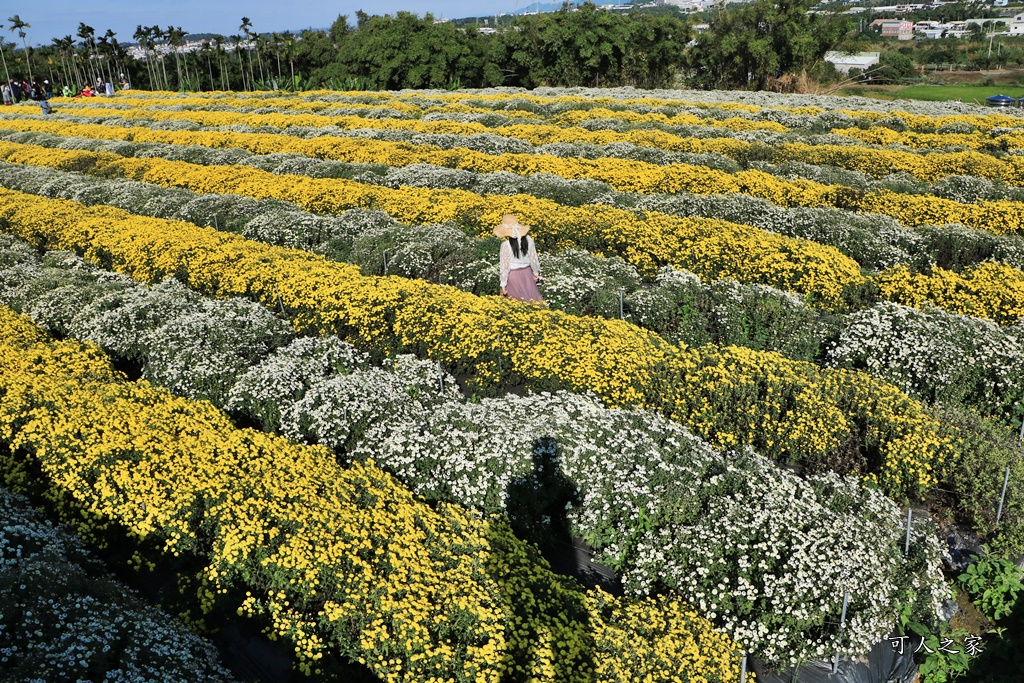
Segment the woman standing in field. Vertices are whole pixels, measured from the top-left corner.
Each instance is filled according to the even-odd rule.
[[[537,285],[540,280],[539,262],[533,239],[528,236],[529,226],[521,225],[515,215],[506,214],[499,225],[493,231],[499,237],[508,239],[502,243],[500,253],[500,282],[502,295],[519,300],[541,303],[543,301]]]

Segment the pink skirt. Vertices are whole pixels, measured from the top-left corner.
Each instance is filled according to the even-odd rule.
[[[506,289],[508,297],[522,301],[542,302],[543,300],[537,285],[534,280],[532,269],[528,267],[512,270],[509,273]]]

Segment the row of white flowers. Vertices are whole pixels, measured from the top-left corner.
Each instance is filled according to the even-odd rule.
[[[833,365],[863,369],[894,384],[911,395],[930,403],[973,406],[985,414],[1001,416],[1007,421],[1017,425],[1024,416],[1024,324],[1002,327],[990,321],[937,310],[921,310],[885,302],[849,315],[838,337],[828,350],[827,362]]]
[[[26,499],[0,488],[0,627],[0,668],[6,681],[57,681],[102,680],[111,683],[134,683],[138,681],[234,681],[233,676],[220,664],[213,646],[187,629],[183,624],[145,602],[107,573],[105,566],[88,553],[80,539],[49,523]]]
[[[548,174],[521,176],[507,172],[477,173],[422,164],[397,168],[319,160],[295,154],[252,155],[244,150],[71,138],[39,133],[16,133],[3,136],[8,140],[58,148],[113,152],[126,156],[153,156],[207,165],[246,164],[271,172],[323,177],[342,177],[391,187],[414,186],[438,189],[464,189],[483,194],[529,194],[568,205],[605,204],[628,210],[657,211],[672,215],[717,218],[749,225],[788,236],[807,239],[836,248],[873,272],[901,264],[920,270],[936,265],[953,270],[991,259],[1019,268],[1024,267],[1024,237],[1013,235],[1002,236],[956,224],[910,228],[889,217],[828,208],[784,208],[748,195],[699,195],[682,192],[670,195],[642,195],[616,191],[599,181],[566,179]],[[963,201],[1018,195],[1019,188],[1001,188],[987,180],[965,176],[951,176],[929,185],[934,194]],[[791,162],[773,167],[782,176],[806,175],[815,167],[824,176],[855,177],[857,173]],[[873,187],[890,184],[894,189],[918,188],[901,175],[878,181],[864,181]],[[476,136],[447,136],[464,142]],[[570,156],[576,152],[567,148],[561,151]]]
[[[893,502],[854,479],[828,474],[799,478],[752,452],[720,453],[664,417],[638,410],[608,410],[591,397],[562,393],[466,401],[453,378],[433,364],[404,355],[377,366],[337,338],[291,338],[284,323],[250,302],[205,300],[172,281],[150,288],[90,267],[74,255],[55,251],[41,258],[23,242],[7,237],[0,255],[0,302],[26,312],[52,331],[98,342],[118,357],[136,360],[143,375],[188,396],[211,399],[242,418],[302,440],[329,445],[343,458],[372,458],[424,496],[497,512],[511,506],[510,491],[536,476],[536,453],[555,443],[556,463],[578,493],[567,514],[573,528],[621,573],[628,593],[639,595],[671,588],[692,601],[754,652],[777,663],[828,655],[837,648],[834,626],[846,587],[854,597],[842,651],[860,652],[885,635],[893,625],[897,606],[909,604],[921,619],[932,619],[946,591],[940,572],[942,550],[925,524],[915,527],[910,558],[902,557],[902,516]]]
[[[480,294],[498,294],[497,240],[468,236],[458,225],[406,226],[379,211],[351,210],[335,217],[308,213],[291,204],[273,200],[255,200],[233,195],[198,195],[186,190],[159,187],[134,181],[99,178],[50,169],[0,163],[0,184],[12,189],[83,202],[115,206],[141,214],[214,225],[266,243],[305,249],[360,265],[368,274],[384,273],[426,279]],[[741,284],[731,281],[703,283],[693,275],[667,266],[654,282],[644,281],[633,267],[618,258],[600,258],[579,250],[559,254],[541,253],[541,267],[545,277],[544,297],[552,307],[576,314],[618,317],[620,291],[625,318],[688,345],[719,343],[779,351],[795,359],[814,360],[820,353],[826,325],[819,312],[805,306],[798,297],[766,286]]]
[[[621,290],[623,315],[633,322],[689,345],[715,343],[778,351],[791,358],[865,370],[892,383],[917,399],[952,406],[965,405],[1013,423],[1024,414],[1024,355],[1021,326],[998,326],[986,320],[938,311],[921,311],[887,302],[844,316],[831,316],[807,307],[798,297],[767,287],[726,281],[703,283],[693,274],[666,266],[654,282],[644,282],[633,267],[616,258],[598,258],[583,251],[541,255],[545,297],[552,306],[573,313],[618,317]],[[311,250],[361,265],[368,272],[393,274],[428,279],[482,294],[497,294],[496,246],[466,235],[457,225],[404,226],[378,211],[353,210],[339,216],[319,216],[276,200],[256,200],[230,195],[203,195],[126,180],[97,178],[57,170],[1,164],[4,186],[54,197],[115,206],[154,216],[209,223],[211,216],[220,216],[216,225],[265,242]],[[994,236],[991,245],[1012,243]]]
[[[484,133],[464,135],[420,132],[398,129],[289,126],[284,128],[238,124],[223,126],[204,126],[188,120],[165,120],[134,117],[122,118],[113,110],[111,116],[78,116],[67,114],[49,115],[46,120],[65,120],[72,123],[89,123],[115,126],[188,131],[220,130],[244,133],[269,133],[305,138],[328,136],[342,138],[360,138],[434,146],[444,149],[465,148],[488,154],[541,154],[567,158],[619,158],[661,165],[678,164],[702,165],[726,172],[737,172],[744,167],[738,161],[721,153],[702,153],[680,152],[623,142],[601,144],[562,142],[534,145],[499,124]],[[752,160],[747,166],[783,178],[803,178],[826,184],[843,185],[867,191],[886,189],[898,192],[929,193],[958,201],[1007,199],[1020,201],[1022,192],[1019,188],[978,178],[972,178],[983,191],[975,189],[968,193],[951,192],[945,179],[932,183],[920,181],[905,173],[878,178],[862,172],[821,165],[790,162],[778,165]],[[623,132],[638,128],[653,128],[686,138],[727,138],[770,146],[794,143],[815,145],[854,146],[875,149],[884,148],[845,135],[792,132],[782,133],[764,130],[737,130],[708,126],[680,126],[661,124],[632,124],[619,119],[596,119],[579,123],[580,127],[590,130],[612,130]],[[425,116],[424,120],[476,121],[490,115],[435,112]],[[368,119],[381,117],[368,114],[386,110],[354,110],[350,112],[323,112],[341,115],[356,115]],[[915,149],[897,145],[888,147],[915,154],[937,154],[935,150]],[[11,112],[0,117],[40,119],[42,115]],[[206,110],[212,107],[191,106],[186,109]],[[258,113],[271,113],[273,109],[257,108]],[[900,126],[883,121],[871,125]],[[224,106],[212,108],[236,111]],[[287,109],[276,113],[289,114]]]

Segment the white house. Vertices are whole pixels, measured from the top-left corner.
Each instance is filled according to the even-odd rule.
[[[937,39],[942,37],[952,28],[949,24],[937,21],[920,21],[914,23],[914,33],[930,39]]]
[[[1024,34],[1024,13],[1013,16],[1010,22],[1008,31],[1009,35],[1020,35]]]
[[[835,69],[847,75],[851,69],[856,68],[863,71],[874,65],[879,64],[880,52],[865,52],[850,54],[834,51],[829,51],[825,53],[824,60],[834,65]]]

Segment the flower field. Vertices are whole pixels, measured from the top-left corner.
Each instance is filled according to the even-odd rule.
[[[5,491],[0,494],[0,512],[5,523],[0,536],[0,556],[3,562],[0,590],[5,607],[0,616],[0,625],[5,633],[4,670],[10,678],[63,679],[100,678],[111,681],[152,680],[206,680],[226,683],[235,679],[219,665],[213,649],[168,615],[154,611],[105,573],[103,564],[91,556],[78,539],[53,527],[23,498]],[[33,631],[53,636],[52,641],[33,637]]]
[[[765,95],[752,104],[726,93],[501,91],[420,93],[207,94],[133,93],[96,101],[60,102],[49,117],[21,105],[0,111],[0,474],[6,488],[41,494],[87,541],[114,527],[167,557],[194,557],[201,609],[251,619],[294,648],[296,669],[312,678],[328,676],[330,661],[356,661],[387,681],[738,681],[744,653],[775,666],[863,654],[907,619],[932,626],[951,591],[938,524],[953,521],[1006,557],[1024,553],[1024,468],[1016,438],[1024,410],[1024,117],[920,104],[911,109],[824,98],[814,104]],[[489,234],[505,212],[532,226],[542,258],[544,308],[498,297],[497,240]],[[561,521],[621,577],[621,597],[553,573],[539,549]],[[573,495],[545,489],[549,464]],[[907,531],[905,506],[919,511]],[[999,503],[1006,470],[1010,494]]]

